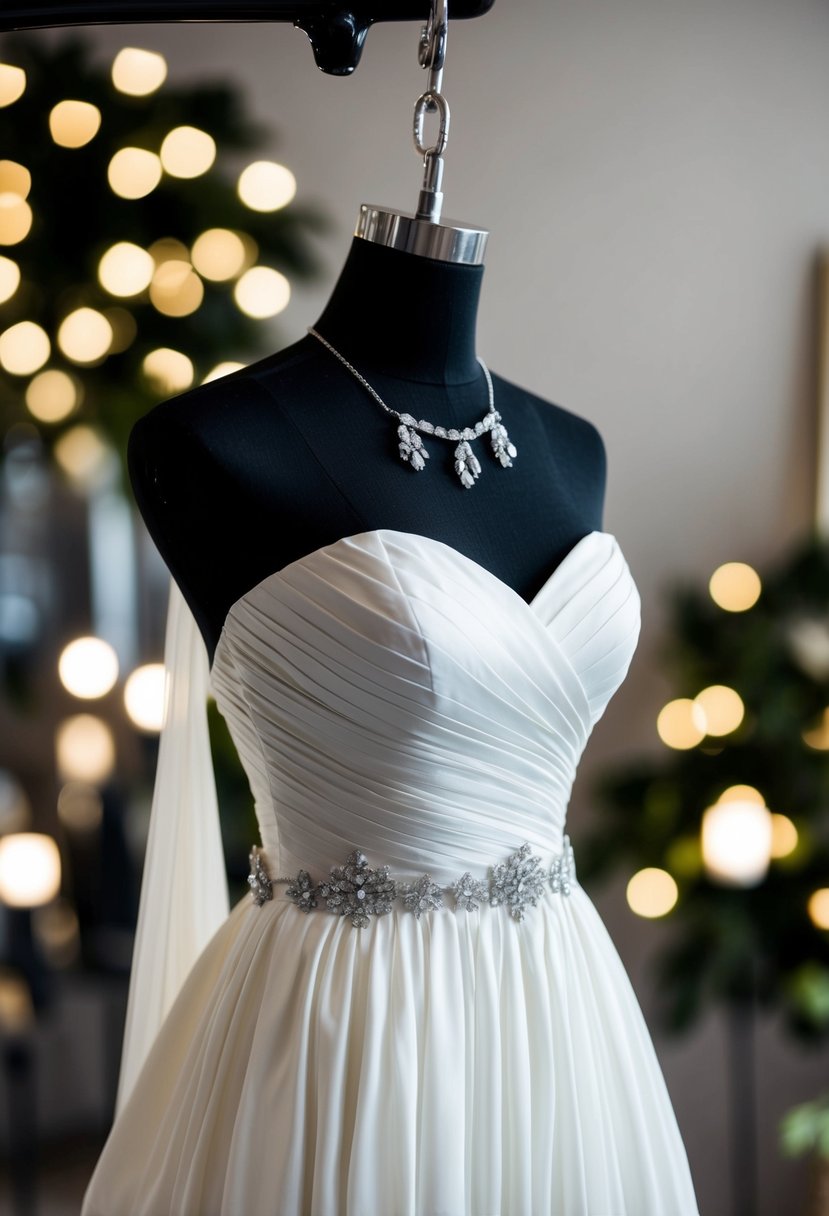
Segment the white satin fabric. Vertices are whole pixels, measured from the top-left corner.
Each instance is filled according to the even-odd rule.
[[[245,895],[196,958],[120,1111],[84,1199],[84,1216],[696,1216],[698,1209],[674,1113],[639,1005],[611,939],[588,896],[576,882],[569,897],[547,890],[519,923],[503,907],[429,912],[418,919],[397,905],[361,930],[321,908],[306,915],[278,888],[262,908]],[[467,870],[480,879],[526,840],[547,862],[560,851],[570,789],[589,733],[624,678],[638,641],[640,603],[632,575],[613,534],[594,530],[577,543],[530,604],[490,572],[442,542],[408,532],[381,528],[339,540],[266,577],[231,606],[209,680],[249,778],[271,873],[324,876],[359,846],[372,866],[388,863],[395,879],[424,873],[445,886]]]

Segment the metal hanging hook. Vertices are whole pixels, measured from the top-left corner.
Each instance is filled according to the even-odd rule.
[[[413,134],[416,151],[423,157],[424,175],[416,213],[417,218],[436,223],[440,221],[443,199],[442,187],[443,171],[443,155],[448,138],[450,119],[449,107],[441,91],[446,49],[448,23],[447,0],[432,0],[430,17],[420,34],[418,57],[420,65],[429,71],[429,79],[426,91],[416,101],[414,111]],[[438,118],[438,129],[435,141],[429,145],[424,142],[425,117],[436,114]]]
[[[474,266],[482,264],[488,236],[487,230],[451,221],[441,222],[443,159],[449,131],[449,107],[441,90],[447,39],[447,0],[431,0],[428,21],[419,34],[418,61],[429,74],[427,88],[415,103],[413,129],[414,147],[423,160],[423,181],[415,214],[403,213],[393,209],[366,204],[362,204],[354,236],[415,255],[451,263]],[[434,122],[436,117],[438,128],[429,143],[425,131],[427,118]],[[453,11],[462,13],[465,0],[452,0]],[[490,8],[494,0],[476,0]]]

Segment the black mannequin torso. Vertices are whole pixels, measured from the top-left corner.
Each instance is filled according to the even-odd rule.
[[[135,498],[149,530],[197,620],[211,660],[230,606],[255,584],[292,561],[348,535],[385,528],[418,533],[446,543],[483,566],[529,601],[581,536],[601,526],[606,471],[604,445],[594,425],[493,375],[496,406],[518,452],[512,468],[504,469],[493,456],[487,434],[471,443],[482,470],[473,488],[463,488],[453,468],[454,443],[425,435],[430,458],[418,474],[397,456],[397,420],[385,413],[343,365],[311,335],[288,348],[229,376],[198,387],[155,407],[132,428],[127,456]],[[475,318],[483,268],[435,261],[356,239],[334,292],[316,328],[351,362],[391,407],[450,428],[473,426],[487,411],[486,385],[475,355]]]

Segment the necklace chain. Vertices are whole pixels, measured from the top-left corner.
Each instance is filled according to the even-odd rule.
[[[422,471],[429,456],[421,438],[421,433],[455,442],[455,469],[464,488],[471,488],[481,471],[481,467],[469,444],[484,433],[490,432],[493,454],[503,467],[512,467],[512,461],[517,455],[517,449],[510,440],[499,413],[494,407],[494,388],[488,368],[482,359],[477,357],[486,381],[488,393],[488,411],[475,426],[461,429],[438,426],[424,419],[415,419],[411,414],[397,411],[388,405],[360,372],[313,327],[308,327],[308,333],[315,338],[339,360],[387,413],[398,419],[398,448],[401,459],[417,471]]]

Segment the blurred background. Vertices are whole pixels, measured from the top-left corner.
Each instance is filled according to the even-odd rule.
[[[821,0],[700,0],[694,5],[643,0],[499,0],[485,17],[450,25],[444,90],[452,110],[443,214],[491,230],[478,334],[480,354],[501,374],[597,424],[607,446],[609,471],[604,527],[618,536],[642,595],[642,636],[627,680],[596,727],[575,786],[568,820],[582,879],[615,939],[654,1036],[705,1216],[829,1212],[829,513],[824,492],[829,331],[825,307],[829,226],[829,7]],[[422,175],[410,141],[412,106],[423,87],[415,22],[375,26],[354,76],[334,79],[316,69],[306,35],[288,25],[186,23],[10,33],[0,36],[0,1162],[0,1212],[74,1214],[112,1117],[136,908],[156,754],[168,575],[135,510],[122,464],[129,427],[156,402],[295,341],[318,316],[345,257],[360,202],[413,210]],[[211,731],[232,896],[242,894],[255,827],[246,784],[212,706]]]

